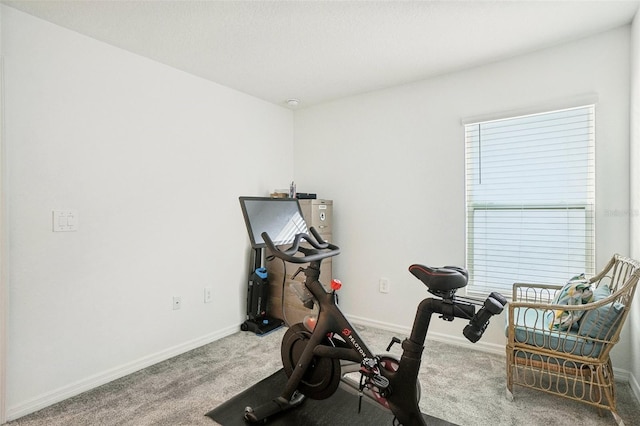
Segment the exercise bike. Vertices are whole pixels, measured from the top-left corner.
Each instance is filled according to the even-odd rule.
[[[267,422],[270,417],[298,406],[307,398],[324,399],[333,395],[341,382],[357,389],[361,405],[363,397],[369,398],[392,412],[394,425],[414,426],[427,425],[418,406],[420,395],[418,375],[427,332],[432,314],[437,312],[443,320],[452,321],[456,318],[469,319],[469,323],[463,330],[464,337],[475,343],[480,339],[492,316],[501,313],[506,303],[505,297],[493,292],[484,302],[456,297],[455,292],[467,284],[468,276],[466,269],[450,266],[435,268],[414,264],[408,270],[427,286],[428,291],[436,297],[424,299],[418,306],[411,334],[401,344],[403,351],[400,359],[388,353],[377,355],[371,351],[338,307],[336,292],[342,284],[336,280],[332,281],[330,292],[319,282],[321,260],[340,254],[339,247],[324,241],[312,226],[309,233],[297,234],[290,248],[282,249],[276,247],[267,233],[261,235],[273,255],[287,262],[300,264],[309,263],[306,268],[299,268],[296,275],[302,271],[305,275],[304,285],[320,308],[317,318],[309,318],[288,328],[282,340],[281,353],[284,370],[289,379],[278,397],[257,407],[245,407],[244,418],[251,423]],[[387,348],[387,353],[395,343],[400,343],[400,339],[394,337]],[[359,381],[352,378],[354,371],[360,374]],[[481,308],[475,313],[475,306],[481,304]]]

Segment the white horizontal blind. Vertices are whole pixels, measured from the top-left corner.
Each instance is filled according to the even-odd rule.
[[[563,283],[573,276],[582,272],[594,273],[594,206],[595,200],[594,105],[513,118],[465,125],[466,154],[467,240],[467,264],[470,274],[469,292],[485,294],[495,290],[510,296],[513,282]]]

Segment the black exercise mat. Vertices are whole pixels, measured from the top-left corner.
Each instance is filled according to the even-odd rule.
[[[333,396],[324,400],[317,400],[307,399],[299,406],[279,415],[272,417],[268,424],[275,426],[332,426],[336,425],[365,426],[384,426],[392,424],[393,416],[390,412],[364,398],[361,412],[358,414],[358,397],[345,385],[341,385]],[[250,424],[244,421],[243,414],[246,406],[256,407],[277,397],[280,391],[285,385],[287,378],[282,369],[239,394],[205,415],[224,426],[245,426]],[[434,417],[423,414],[430,426],[456,426],[451,423]]]

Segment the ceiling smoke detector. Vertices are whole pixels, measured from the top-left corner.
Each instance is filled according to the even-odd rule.
[[[289,98],[286,102],[288,106],[293,107],[295,107],[299,105],[299,100],[294,98],[290,99]]]

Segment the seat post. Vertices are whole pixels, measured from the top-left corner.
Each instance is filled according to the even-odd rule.
[[[455,317],[465,319],[472,318],[475,312],[475,308],[473,305],[459,304],[454,304],[450,301],[440,299],[428,298],[422,301],[418,306],[411,333],[410,340],[414,343],[423,346],[426,339],[426,335],[430,324],[430,320],[433,313],[437,313],[443,315],[444,319],[452,320]]]

